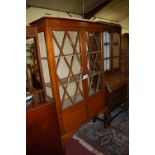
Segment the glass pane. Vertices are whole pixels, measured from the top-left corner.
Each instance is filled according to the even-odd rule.
[[[43,102],[44,100],[44,89],[42,88],[42,84],[40,75],[40,71],[38,59],[37,50],[36,42],[36,38],[27,38],[26,41],[26,106],[34,105],[38,103],[39,102]]]
[[[104,43],[110,43],[110,33],[109,32],[105,32],[103,33],[104,37],[103,35],[104,39]]]
[[[69,69],[70,70],[67,64],[66,65],[66,60],[70,65],[71,61],[71,58],[73,57],[69,56],[68,57],[64,59],[63,57],[57,58],[56,57],[57,71],[57,75],[61,78],[59,79],[66,78],[67,78],[69,73]]]
[[[96,93],[103,88],[102,85],[101,80],[102,82],[102,73],[99,73],[93,76],[89,77],[88,83],[89,87],[89,96],[90,96]]]
[[[55,57],[57,69],[57,74],[59,82],[59,88],[60,96],[62,104],[62,108],[66,108],[75,104],[84,99],[83,94],[83,89],[81,79],[82,81],[82,72],[81,49],[79,41],[80,40],[80,36],[78,31],[54,31],[52,34],[52,36],[54,44],[54,50],[57,50],[57,53],[55,53]]]
[[[100,33],[96,32],[87,32],[86,35],[86,39],[87,45],[86,43],[87,48],[86,52],[90,52],[89,53],[96,51],[101,51],[101,38]]]
[[[53,36],[56,37],[56,41],[53,41],[54,47],[54,52],[57,57],[60,53],[60,51],[59,46],[56,45],[62,45],[62,42],[65,36],[64,35],[64,31],[60,31],[56,32],[58,31],[53,31]]]
[[[67,85],[63,86],[59,86],[59,90],[61,93],[61,100],[63,108],[64,109],[78,103],[80,103],[80,101],[84,100],[83,92],[82,81],[83,80],[79,80],[79,81],[75,83],[75,82],[68,83]]]
[[[119,58],[113,58],[113,67],[114,69],[119,67]]]
[[[110,70],[110,59],[106,59],[105,61],[104,59],[104,70],[107,71],[105,70]]]
[[[113,36],[113,56],[119,56],[120,46],[120,35],[118,33],[114,33]]]
[[[110,59],[107,59],[107,70],[110,70]]]
[[[104,32],[103,35],[104,39],[103,37],[104,43],[104,58],[110,58],[110,42],[111,42],[110,39],[110,33],[108,32]],[[104,61],[105,65],[104,63],[104,69],[105,71],[110,69],[110,59],[108,61]]]
[[[117,42],[120,43],[120,35],[119,34],[115,32],[113,35],[113,42]]]
[[[45,38],[44,33],[45,32],[40,32],[39,34],[38,32],[38,37],[40,50],[41,58],[46,57],[47,57],[46,46]]]
[[[45,82],[46,90],[47,97],[52,98],[53,96],[52,86],[50,76],[48,62],[47,53],[46,44],[44,32],[40,32],[39,34],[38,32],[38,36],[40,51],[41,61],[43,73],[43,77]]]
[[[47,95],[49,98],[53,98],[52,89],[50,87],[46,87],[46,91]]]
[[[119,44],[115,44],[117,45],[113,45],[113,56],[119,56],[119,52],[120,48]]]
[[[110,58],[110,44],[108,44],[106,48],[106,50],[107,56],[106,54],[107,58]]]
[[[116,69],[114,68],[119,68],[119,62],[120,48],[120,35],[118,33],[114,33],[113,36],[113,68]]]
[[[48,61],[43,59],[42,61],[43,73],[44,78],[45,82],[46,84],[46,82],[50,82],[50,78],[48,65]]]
[[[29,38],[31,39],[27,39],[26,42],[26,69],[27,76],[25,77],[27,77],[26,82],[26,87],[27,91],[34,91],[32,90],[41,88],[41,83],[39,69],[37,54],[35,42],[35,39],[33,38]]]
[[[102,88],[101,85],[102,77],[101,79],[102,73],[102,60],[101,43],[101,36],[99,32],[87,32],[86,35],[87,51],[87,66],[89,73],[88,83],[89,91],[89,96],[94,94],[100,90]]]
[[[54,44],[55,56],[60,56],[74,54],[79,53],[81,52],[79,40],[79,32],[73,31],[53,31],[52,36],[54,41],[53,42]],[[62,48],[63,50],[63,52],[59,52],[61,51]]]

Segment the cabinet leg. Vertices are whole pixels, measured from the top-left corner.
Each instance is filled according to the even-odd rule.
[[[110,126],[111,115],[108,111],[108,113],[105,113],[104,116],[104,128],[106,128]]]
[[[96,115],[92,120],[92,122],[96,122]]]

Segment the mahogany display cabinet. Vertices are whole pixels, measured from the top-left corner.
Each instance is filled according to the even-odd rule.
[[[56,18],[44,17],[31,23],[31,26],[37,27],[38,31],[38,37],[40,49],[40,59],[43,71],[44,83],[46,89],[46,93],[48,97],[54,98],[56,102],[56,107],[59,124],[60,128],[61,136],[62,141],[64,145],[71,136],[82,124],[91,119],[100,113],[107,113],[108,109],[105,103],[105,86],[104,82],[105,70],[117,69],[119,65],[119,61],[118,57],[120,53],[120,46],[121,26],[117,24],[103,23],[98,23],[81,20],[66,19],[62,18]]]
[[[115,109],[115,108],[120,107],[124,107],[122,108],[126,110],[128,109],[128,78],[125,76],[126,75],[120,72],[116,72],[118,73],[114,73],[107,76],[105,80],[106,86],[106,102],[109,108],[109,113]],[[123,106],[122,105],[123,103]]]

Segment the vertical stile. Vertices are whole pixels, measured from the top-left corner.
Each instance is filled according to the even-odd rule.
[[[64,131],[63,124],[60,113],[61,113],[62,109],[61,108],[60,93],[59,95],[58,81],[56,71],[56,67],[54,54],[54,50],[52,38],[52,28],[50,26],[46,26],[45,29],[45,35],[47,48],[48,64],[49,64],[50,78],[52,83],[51,83],[53,86],[54,93],[53,94],[56,102],[56,106],[58,117],[59,125],[61,126],[60,131],[62,134]]]
[[[86,38],[87,40],[86,36],[86,32],[82,31],[80,31],[80,36],[81,50],[82,54],[81,52],[82,56],[82,60],[83,70],[82,76],[88,74],[87,62],[86,49]],[[84,97],[87,98],[88,96],[88,79],[84,79],[83,81],[82,79],[83,87]]]

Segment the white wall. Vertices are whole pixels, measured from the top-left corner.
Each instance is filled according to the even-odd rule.
[[[30,8],[26,9],[26,25],[30,25],[28,24],[31,23],[31,22],[36,20],[44,16],[53,17],[62,17],[69,18],[78,19],[82,19],[82,16],[77,14],[70,13],[68,14],[65,12],[58,11],[46,9],[39,8],[33,7],[28,7]],[[122,34],[124,33],[128,33],[129,31],[129,18],[126,18],[124,19],[118,23],[122,25]],[[100,21],[102,20],[97,18],[93,21]],[[103,21],[109,22],[111,21],[104,20],[103,18]],[[91,20],[94,18],[90,19]]]
[[[128,17],[124,19],[119,22],[113,22],[99,18],[96,18],[93,20],[93,18],[90,19],[94,21],[98,22],[96,21],[105,21],[106,22],[120,24],[122,27],[122,34],[127,33],[129,33],[129,17]]]
[[[31,23],[31,22],[36,20],[44,16],[53,17],[60,17],[71,18],[78,19],[82,19],[82,16],[80,15],[75,14],[71,13],[68,14],[65,12],[58,11],[46,9],[32,7],[28,7],[30,8],[26,9],[26,25],[30,25],[28,24]]]

